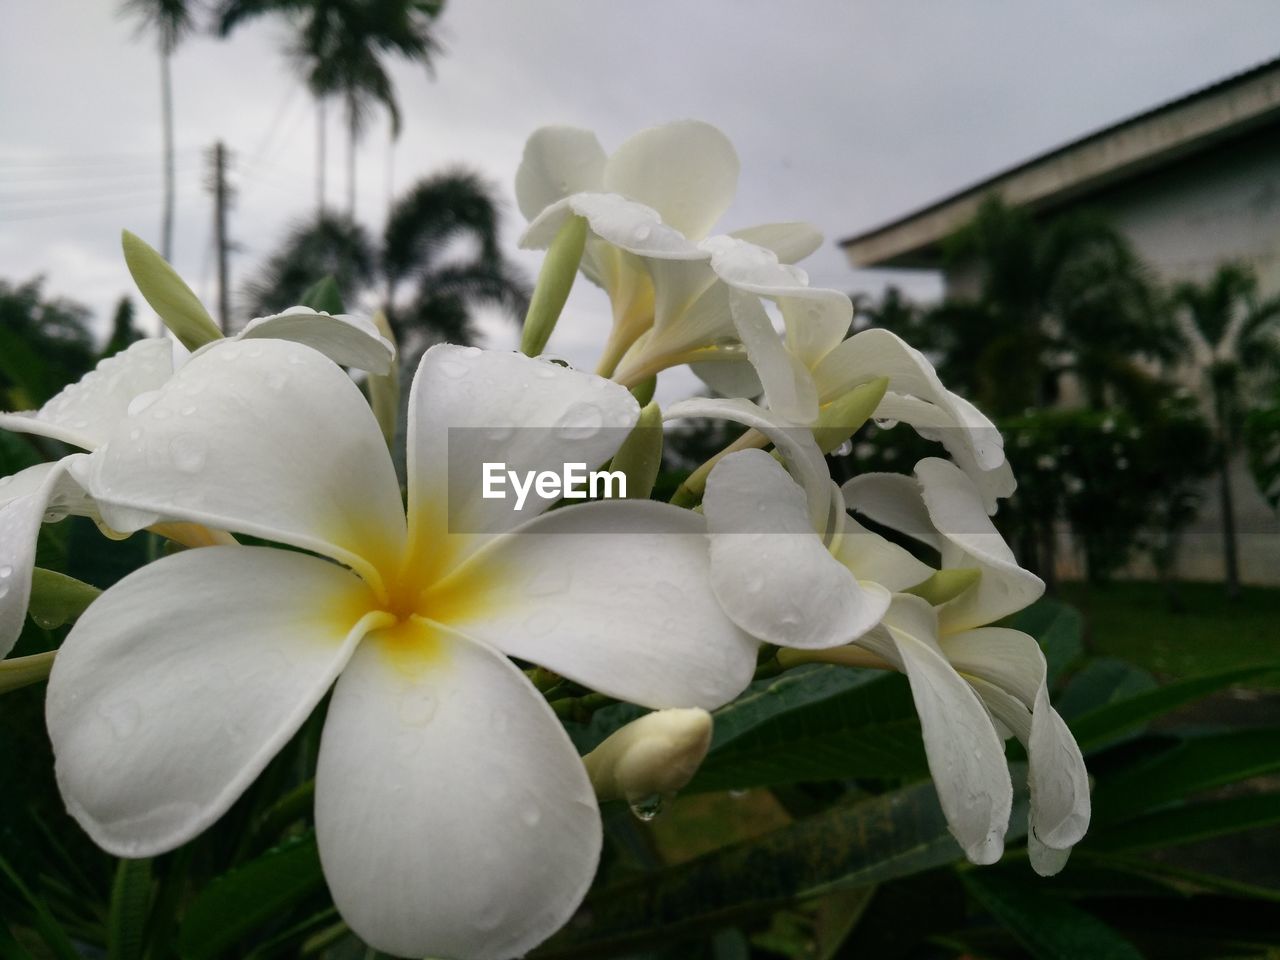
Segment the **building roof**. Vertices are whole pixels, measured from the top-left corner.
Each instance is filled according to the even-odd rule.
[[[1225,140],[1280,120],[1280,62],[1277,58],[1035,157],[900,218],[839,242],[854,267],[937,267],[941,261],[941,242],[971,219],[986,196],[998,193],[1008,202],[1043,212],[1082,198],[1130,178],[1200,152]]]

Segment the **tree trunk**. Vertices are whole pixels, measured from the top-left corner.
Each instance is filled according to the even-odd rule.
[[[317,219],[323,217],[325,209],[326,137],[326,115],[324,97],[316,96],[317,124],[316,187],[316,211]]]
[[[1238,557],[1233,497],[1230,484],[1230,465],[1231,445],[1229,441],[1230,433],[1226,408],[1226,399],[1223,395],[1223,387],[1214,385],[1214,404],[1217,423],[1219,464],[1220,504],[1223,543],[1224,579],[1227,596],[1231,599],[1239,598],[1241,591],[1239,578]]]
[[[173,114],[170,63],[170,51],[162,45],[160,53],[161,76],[164,187],[161,240],[161,252],[164,259],[171,263],[173,258],[173,237],[175,178],[174,157]]]
[[[358,133],[358,120],[355,102],[349,98],[348,107],[348,184],[347,213],[349,218],[354,222],[356,203],[356,160]]]

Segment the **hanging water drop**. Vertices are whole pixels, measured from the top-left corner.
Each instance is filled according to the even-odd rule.
[[[836,447],[832,454],[833,456],[840,457],[847,456],[853,452],[853,444],[851,438],[850,440],[846,440]]]
[[[646,823],[654,820],[662,811],[664,802],[662,795],[656,793],[629,801],[629,807],[632,814],[639,820]]]

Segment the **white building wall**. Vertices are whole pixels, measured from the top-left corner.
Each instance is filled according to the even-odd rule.
[[[1206,280],[1225,260],[1245,261],[1257,271],[1263,296],[1280,293],[1280,128],[1274,126],[1250,137],[1227,142],[1202,155],[1136,180],[1130,181],[1088,201],[1088,205],[1104,211],[1129,238],[1141,256],[1166,282]],[[1280,519],[1261,496],[1241,457],[1236,459],[1232,470],[1241,575],[1245,583],[1280,584]],[[1220,580],[1223,572],[1217,479],[1206,487],[1202,512],[1187,534],[1180,558],[1179,575],[1190,580]]]

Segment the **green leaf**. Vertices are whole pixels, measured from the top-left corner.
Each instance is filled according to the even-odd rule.
[[[1012,616],[1007,622],[1008,626],[1033,636],[1038,640],[1048,663],[1048,677],[1050,685],[1055,685],[1064,673],[1083,653],[1083,621],[1079,612],[1069,605],[1045,598]]]
[[[1142,956],[1133,945],[1112,928],[1070,903],[1042,892],[1043,888],[988,871],[970,870],[964,872],[963,882],[976,901],[1018,940],[1036,960],[1142,960]]]
[[[186,960],[201,960],[217,956],[264,924],[277,918],[324,885],[314,834],[309,834],[271,850],[249,863],[215,879],[190,905],[179,933],[179,950]]]
[[[828,780],[852,777],[915,777],[927,772],[918,720],[905,677],[833,665],[811,665],[791,670],[776,678],[757,682],[736,701],[715,712],[713,741],[707,758],[688,790],[738,789],[811,780]]]
[[[217,325],[191,289],[159,253],[134,234],[126,230],[122,235],[122,246],[127,266],[139,291],[169,329],[185,347],[193,351],[224,336]]]
[[[308,288],[301,296],[300,304],[314,310],[332,315],[338,315],[344,313],[344,305],[338,285],[333,276],[326,276]]]
[[[1233,684],[1268,672],[1268,668],[1254,666],[1230,670],[1180,681],[1116,700],[1080,715],[1070,722],[1070,727],[1082,750],[1098,749],[1109,744],[1122,735],[1139,730],[1153,719]]]
[[[43,900],[34,895],[4,858],[0,856],[0,871],[8,880],[33,910],[32,924],[50,950],[52,956],[62,960],[80,960],[80,955],[66,932],[58,922]]]
[[[1280,770],[1280,728],[1260,728],[1189,737],[1144,762],[1129,766],[1098,784],[1093,797],[1093,822],[1097,825],[1115,823],[1183,799],[1195,793]]]
[[[118,865],[113,885],[108,923],[108,960],[141,960],[146,942],[146,930],[152,894],[151,859],[134,860],[122,859]]]
[[[775,907],[847,889],[862,887],[929,870],[961,858],[961,851],[949,832],[931,781],[851,804],[838,806],[767,834],[595,892],[585,902],[576,920],[533,956],[550,960],[610,956],[654,942],[668,942],[697,932],[722,929],[740,922],[756,921]],[[1012,816],[1010,838],[1015,837],[1027,813],[1022,802]]]
[[[28,608],[29,616],[43,629],[52,629],[76,620],[101,593],[100,589],[64,574],[37,567],[32,572],[31,593]]]
[[[1091,831],[1086,842],[1090,851],[1134,851],[1169,847],[1280,823],[1280,793],[1265,793],[1230,797],[1186,805],[1159,811],[1126,822],[1119,826]]]
[[[1107,657],[1099,657],[1089,661],[1073,676],[1056,701],[1060,713],[1069,721],[1119,700],[1124,700],[1157,687],[1157,681],[1149,672],[1126,661]]]

